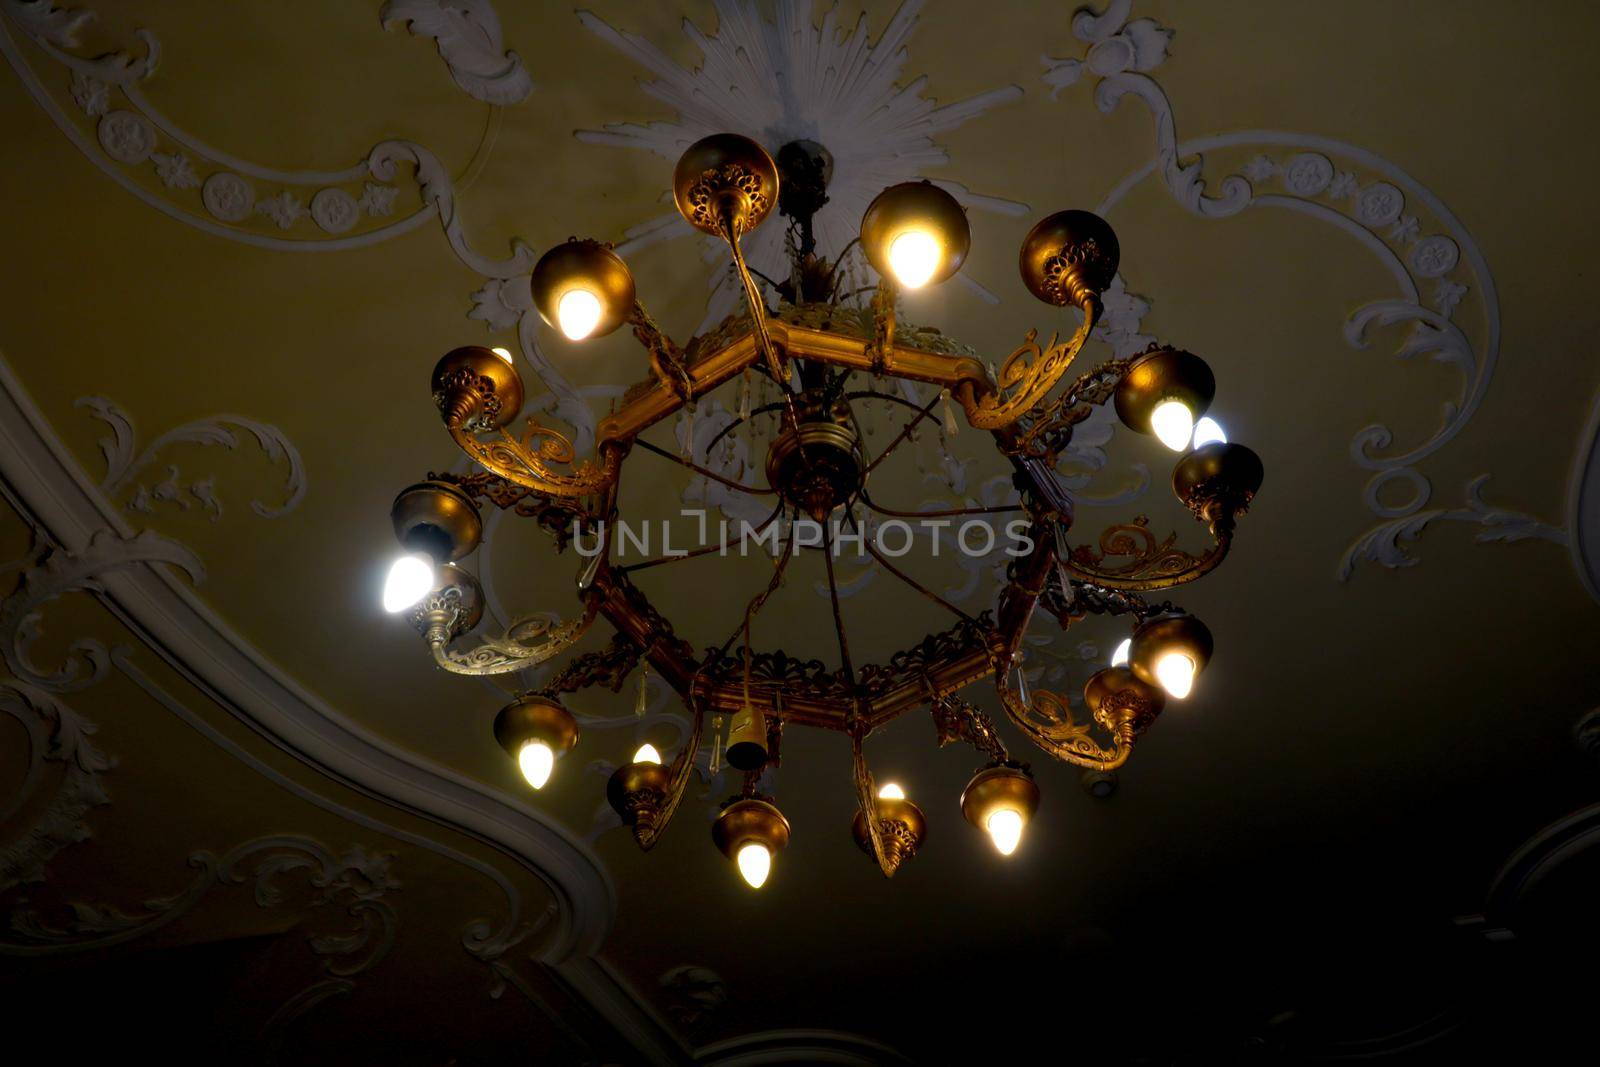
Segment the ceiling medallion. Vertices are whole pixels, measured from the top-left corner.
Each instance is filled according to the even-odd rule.
[[[888,187],[864,212],[858,242],[881,279],[868,308],[849,306],[839,265],[817,257],[811,217],[826,200],[826,149],[798,141],[772,157],[751,139],[722,133],[691,145],[674,171],[674,201],[689,224],[727,242],[748,310],[682,347],[661,331],[637,300],[629,268],[606,244],[575,238],[545,254],[532,273],[532,297],[544,320],[574,342],[629,326],[648,354],[651,373],[599,427],[595,459],[579,463],[567,437],[529,417],[519,434],[507,429],[523,405],[523,384],[506,351],[464,346],[443,356],[432,375],[433,399],[453,439],[483,470],[465,475],[436,475],[401,492],[391,513],[405,555],[392,568],[384,606],[408,613],[440,666],[463,675],[510,674],[569,650],[601,616],[616,630],[607,648],[574,657],[549,683],[501,710],[493,735],[537,789],[578,741],[577,722],[558,697],[598,684],[618,691],[634,668],[653,669],[685,700],[692,727],[670,765],[648,744],[612,776],[606,796],[642,848],[652,848],[672,818],[703,744],[713,773],[725,759],[745,780],[713,826],[713,841],[752,886],[762,886],[792,830],[773,798],[757,791],[763,769],[777,765],[785,727],[839,730],[851,738],[858,808],[853,839],[890,876],[926,839],[927,818],[897,784],[875,785],[861,746],[870,732],[914,708],[930,709],[940,743],[969,742],[986,758],[960,797],[961,813],[1007,856],[1017,847],[1040,796],[1027,765],[1012,758],[986,713],[957,695],[972,682],[992,677],[1006,717],[1049,756],[1100,772],[1120,767],[1170,699],[1185,699],[1212,654],[1212,635],[1198,618],[1139,594],[1191,582],[1219,565],[1264,474],[1258,457],[1203,418],[1216,387],[1200,357],[1165,345],[1101,364],[1057,390],[1101,315],[1100,294],[1114,279],[1120,250],[1110,226],[1087,211],[1061,211],[1038,222],[1023,242],[1019,266],[1025,286],[1045,303],[1082,312],[1076,335],[1041,347],[1033,330],[995,374],[937,333],[897,323],[896,292],[939,283],[956,274],[971,245],[965,212],[947,192],[925,181]],[[696,651],[631,581],[629,572],[710,553],[717,545],[625,566],[611,559],[610,529],[625,461],[636,451],[680,464],[737,492],[773,498],[765,529],[781,518],[819,523],[841,663],[836,669],[749,647],[750,622],[781,585],[798,538],[772,542],[771,574],[723,645]],[[987,430],[1014,471],[1021,538],[994,608],[973,617],[901,571],[863,531],[858,509],[917,518],[877,506],[866,488],[870,475],[943,401],[946,430],[956,431],[952,400],[972,427]],[[1197,557],[1152,534],[1143,518],[1108,528],[1093,545],[1070,546],[1072,503],[1054,471],[1076,425],[1109,400],[1121,422],[1182,454],[1171,477],[1175,494],[1209,530],[1213,545]],[[482,591],[456,562],[478,547],[481,501],[536,519],[564,549],[575,535],[597,540],[576,581],[582,613],[566,623],[534,618],[465,652],[449,646],[482,618]],[[833,571],[836,538],[855,538],[886,570],[958,620],[879,664],[852,661]],[[1083,691],[1091,722],[1076,722],[1063,696],[1027,689],[1019,664],[1024,633],[1039,606],[1066,628],[1091,613],[1129,616],[1133,634]],[[764,486],[744,485],[643,438],[644,431],[740,378],[739,427],[770,419]],[[775,312],[742,255],[741,240],[775,209],[791,222],[791,277],[766,285],[782,301]],[[874,457],[864,445],[852,404],[869,397],[901,404],[913,412],[892,442]],[[939,387],[925,407],[865,386],[885,377]],[[750,410],[750,376],[769,378],[780,401]],[[995,512],[979,508],[940,512],[944,516]]]

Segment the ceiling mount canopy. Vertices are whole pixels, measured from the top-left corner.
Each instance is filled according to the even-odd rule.
[[[545,321],[576,342],[628,324],[648,355],[650,373],[599,426],[595,458],[580,463],[567,437],[529,417],[518,434],[508,427],[523,402],[523,385],[511,362],[484,348],[456,348],[433,372],[433,398],[448,431],[481,470],[465,475],[438,475],[401,493],[393,508],[396,531],[408,551],[386,605],[409,613],[441,667],[465,675],[509,674],[568,651],[600,616],[616,631],[607,648],[575,657],[545,686],[502,709],[494,735],[538,788],[578,740],[577,723],[558,698],[594,685],[618,689],[642,660],[681,696],[691,715],[691,732],[668,766],[648,743],[613,775],[606,795],[642,848],[651,849],[672,818],[701,749],[714,772],[724,759],[745,777],[712,829],[715,843],[758,888],[791,835],[788,819],[758,787],[763,770],[780,762],[783,730],[794,725],[845,732],[852,744],[858,811],[851,834],[887,876],[917,853],[929,820],[899,784],[875,784],[862,745],[876,728],[918,707],[931,711],[941,744],[965,740],[986,760],[960,798],[960,811],[1007,856],[1019,846],[1040,794],[1027,765],[1012,758],[987,715],[958,693],[987,677],[1011,723],[1051,757],[1102,772],[1120,766],[1169,700],[1187,697],[1212,655],[1212,635],[1199,619],[1140,595],[1194,581],[1220,564],[1263,477],[1254,452],[1196,428],[1217,387],[1201,358],[1162,344],[1066,378],[1101,314],[1100,294],[1114,279],[1120,251],[1110,226],[1087,211],[1058,211],[1032,227],[1018,261],[1024,286],[1047,305],[1076,308],[1082,320],[1073,337],[1040,346],[1033,330],[995,373],[957,342],[898,322],[898,291],[943,282],[959,271],[972,243],[964,210],[949,193],[925,181],[888,187],[864,213],[858,239],[879,280],[869,305],[852,304],[840,284],[842,254],[831,263],[816,256],[810,218],[825,202],[831,160],[823,146],[791,141],[774,158],[746,137],[721,133],[692,144],[674,169],[673,197],[689,225],[725,241],[747,298],[745,312],[682,347],[662,332],[637,299],[629,269],[609,246],[575,238],[545,254],[532,274],[533,299]],[[970,426],[990,432],[1020,494],[1013,507],[956,509],[941,516],[1013,511],[1023,532],[994,607],[973,617],[902,571],[864,533],[866,513],[917,516],[878,505],[871,474],[943,400],[952,429],[957,406]],[[612,557],[606,523],[615,520],[623,471],[661,457],[742,493],[769,499],[772,511],[758,535],[789,519],[787,544],[773,532],[771,574],[722,645],[696,650],[632,581],[629,572],[706,555],[717,545],[625,567]],[[1213,538],[1197,556],[1151,534],[1142,518],[1111,527],[1090,544],[1071,546],[1072,502],[1054,471],[1076,425],[1109,400],[1125,425],[1180,452],[1172,487]],[[564,549],[574,536],[593,537],[599,547],[578,574],[579,615],[566,623],[536,617],[464,651],[451,646],[477,622],[483,599],[470,575],[454,565],[482,535],[475,509],[484,501],[535,518]],[[957,620],[880,664],[852,660],[832,562],[841,536],[860,537],[880,566]],[[779,589],[803,520],[819,525],[840,660],[832,670],[750,646],[750,621]],[[1091,722],[1076,721],[1061,695],[1027,689],[1019,665],[1026,629],[1039,607],[1067,628],[1091,614],[1124,615],[1134,623],[1125,654],[1089,679],[1084,695]],[[767,427],[765,487],[738,482],[644,438],[651,427],[739,380],[739,415],[723,433]],[[792,224],[792,278],[767,284],[782,300],[775,310],[744,260],[740,240],[777,208]],[[854,405],[875,397],[911,411],[898,436],[874,456],[864,446]],[[871,387],[881,377],[936,387],[925,406]],[[750,409],[750,376],[767,378],[779,402]]]

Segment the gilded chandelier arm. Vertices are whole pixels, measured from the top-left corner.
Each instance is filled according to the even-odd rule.
[[[488,638],[472,649],[457,651],[448,648],[448,631],[430,631],[427,635],[435,662],[444,669],[453,673],[472,676],[492,676],[521,670],[543,663],[567,650],[586,634],[596,615],[596,610],[591,605],[580,617],[566,622],[537,617],[529,617],[513,623],[501,638]]]
[[[651,817],[637,819],[633,828],[635,841],[642,851],[649,851],[657,843],[671,820],[685,792],[702,741],[704,716],[690,702],[693,720],[689,738],[670,766],[668,784],[662,804]]]
[[[597,493],[615,484],[619,475],[622,455],[621,449],[602,444],[599,462],[587,462],[573,466],[576,456],[571,442],[557,430],[542,425],[534,417],[528,417],[520,439],[502,428],[499,438],[482,441],[459,425],[451,425],[448,430],[459,447],[480,466],[509,481],[551,497],[576,498]]]
[[[1147,517],[1138,516],[1132,522],[1110,526],[1099,536],[1098,547],[1078,546],[1060,562],[1071,577],[1111,590],[1130,591],[1160,590],[1192,581],[1210,572],[1225,558],[1231,546],[1233,528],[1232,520],[1211,522],[1214,545],[1197,557],[1175,546],[1175,532],[1159,542],[1149,530]],[[1121,563],[1107,562],[1117,558],[1126,559]]]
[[[860,731],[851,731],[853,769],[852,775],[858,798],[860,817],[864,822],[871,855],[886,878],[893,877],[906,854],[900,849],[896,848],[886,832],[888,820],[882,818],[878,808],[875,783],[865,760]]]
[[[1010,355],[1000,369],[997,391],[980,393],[970,389],[962,390],[961,398],[968,421],[975,428],[993,430],[1009,425],[1038,406],[1064,375],[1087,341],[1102,312],[1101,304],[1097,294],[1085,292],[1078,306],[1083,310],[1083,320],[1075,334],[1067,341],[1052,340],[1047,347],[1042,348],[1036,343],[1037,331],[1030,330],[1024,343]],[[1009,398],[1003,398],[1003,391],[1015,387]]]
[[[1124,724],[1113,730],[1114,742],[1109,750],[1095,741],[1088,724],[1075,721],[1065,698],[1046,690],[1033,690],[1031,703],[1027,703],[1006,684],[1004,671],[996,671],[996,689],[1008,716],[1039,748],[1056,759],[1093,770],[1108,771],[1121,767],[1131,754],[1133,742],[1141,731]]]

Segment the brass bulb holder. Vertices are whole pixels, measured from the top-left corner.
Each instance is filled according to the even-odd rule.
[[[495,717],[493,728],[495,739],[506,753],[514,760],[518,758],[523,746],[532,740],[547,744],[558,759],[575,747],[579,737],[579,727],[571,713],[557,700],[538,694],[528,694],[503,707]]]
[[[1083,210],[1063,210],[1050,215],[1038,222],[1023,240],[1019,256],[1019,271],[1028,290],[1041,301],[1056,306],[1082,306],[1090,299],[1096,299],[1113,282],[1120,260],[1120,245],[1112,228],[1098,216]]]
[[[463,346],[450,351],[438,361],[431,376],[432,398],[447,427],[473,433],[485,432],[500,428],[512,421],[521,410],[524,400],[524,388],[517,369],[490,349],[480,346]]]
[[[767,720],[763,710],[755,704],[747,703],[731,716],[724,757],[729,764],[740,771],[751,772],[760,770],[769,761]]]
[[[1153,722],[1164,709],[1167,698],[1165,690],[1158,685],[1146,681],[1125,665],[1101,669],[1089,678],[1084,688],[1085,703],[1096,722],[1123,743],[1132,744]]]
[[[738,134],[724,133],[707,136],[688,147],[675,166],[673,181],[674,200],[680,213],[695,229],[724,238],[749,232],[761,224],[777,203],[779,192],[778,170],[771,156],[757,142]]]
[[[437,564],[462,559],[475,550],[481,542],[483,525],[477,505],[468,495],[452,484],[440,481],[427,481],[407,487],[398,494],[391,508],[391,518],[397,539],[408,552],[423,552]]]
[[[997,810],[1009,808],[1018,812],[1025,825],[1030,822],[1039,805],[1040,793],[1030,773],[1021,764],[1001,763],[981,769],[969,782],[961,794],[960,805],[963,814],[973,826],[987,833],[989,817]]]
[[[736,861],[739,849],[747,843],[763,844],[774,857],[787,846],[790,835],[790,824],[777,807],[768,801],[752,798],[744,798],[734,801],[725,808],[713,824],[712,837],[717,848],[731,861]]]
[[[949,192],[925,180],[900,183],[886,188],[875,197],[863,215],[860,227],[861,244],[870,264],[882,276],[894,278],[889,253],[894,241],[908,231],[923,231],[936,241],[940,249],[940,264],[925,284],[937,284],[953,276],[960,268],[970,249],[971,241],[970,227],[964,209]]]
[[[891,871],[897,869],[900,864],[913,857],[924,842],[927,834],[927,821],[920,807],[909,800],[878,797],[875,802],[880,838]],[[858,847],[871,859],[876,860],[865,813],[858,808],[852,822],[851,833]]]
[[[609,778],[606,791],[607,800],[625,825],[653,827],[666,803],[670,788],[671,773],[669,767],[656,763],[628,763],[617,768]]]
[[[480,585],[472,574],[453,564],[441,564],[434,567],[434,588],[408,611],[408,618],[430,644],[444,644],[476,627],[483,615],[484,599]]]
[[[1188,407],[1194,420],[1198,421],[1211,404],[1216,388],[1214,374],[1202,358],[1183,350],[1166,347],[1155,347],[1136,357],[1117,386],[1114,395],[1114,406],[1119,419],[1128,427],[1140,433],[1153,434],[1151,415],[1161,403],[1171,400],[1181,401]]]
[[[1214,652],[1213,638],[1207,626],[1192,614],[1167,614],[1146,619],[1134,632],[1129,652],[1129,668],[1138,679],[1152,687],[1162,688],[1155,669],[1163,656],[1174,652],[1187,655],[1194,664],[1194,674],[1200,675]]]
[[[1212,442],[1195,449],[1181,457],[1173,469],[1172,484],[1175,493],[1198,519],[1215,524],[1221,522],[1231,524],[1234,517],[1247,509],[1264,478],[1264,468],[1258,455],[1246,446],[1229,442]]]
[[[625,321],[635,302],[635,282],[627,265],[609,246],[593,240],[573,238],[548,250],[537,263],[532,273],[530,284],[534,304],[545,322],[564,336],[558,314],[562,297],[574,290],[586,290],[595,296],[601,306],[601,317],[592,331],[577,341],[603,336],[613,332]]]

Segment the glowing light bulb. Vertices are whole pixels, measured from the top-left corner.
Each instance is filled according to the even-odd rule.
[[[602,308],[599,298],[590,290],[578,288],[569,290],[560,297],[557,310],[557,318],[562,331],[571,341],[586,339],[598,326],[602,316]]]
[[[1003,855],[1010,856],[1019,844],[1023,829],[1023,819],[1019,812],[1010,808],[999,808],[988,816],[985,826],[997,850]]]
[[[1210,417],[1203,417],[1196,423],[1193,435],[1192,447],[1197,449],[1209,443],[1227,443],[1226,435],[1220,424]]]
[[[1162,686],[1170,696],[1179,699],[1187,697],[1192,690],[1196,671],[1194,660],[1188,655],[1180,652],[1169,652],[1160,657],[1155,666],[1155,673]]]
[[[747,843],[740,848],[737,854],[737,863],[742,877],[753,888],[760,889],[767,879],[770,872],[772,860],[771,852],[765,845],[758,843]]]
[[[920,288],[930,280],[937,269],[942,258],[940,246],[933,236],[922,230],[913,229],[901,233],[891,243],[888,254],[890,267],[900,284],[910,289]]]
[[[513,363],[513,357],[511,352],[506,347],[491,347],[491,352],[509,365]]]
[[[1188,406],[1179,400],[1166,400],[1157,405],[1150,417],[1151,430],[1170,450],[1182,452],[1187,448],[1194,429],[1193,415]]]
[[[434,586],[434,574],[432,565],[428,557],[420,552],[398,558],[392,565],[386,579],[381,601],[386,612],[395,613],[405,610],[423,599]]]
[[[529,741],[519,749],[518,760],[519,769],[529,785],[535,789],[540,789],[547,783],[552,773],[555,759],[555,754],[548,744],[540,741]]]
[[[1116,647],[1110,659],[1110,665],[1114,667],[1128,664],[1130,656],[1132,637],[1122,640]]]
[[[662,763],[662,759],[657,749],[649,743],[641,745],[632,758],[632,762],[636,764],[654,764],[658,765]]]
[[[886,784],[881,787],[878,793],[879,799],[885,799],[904,800],[906,795],[903,789],[900,785],[891,782]]]

